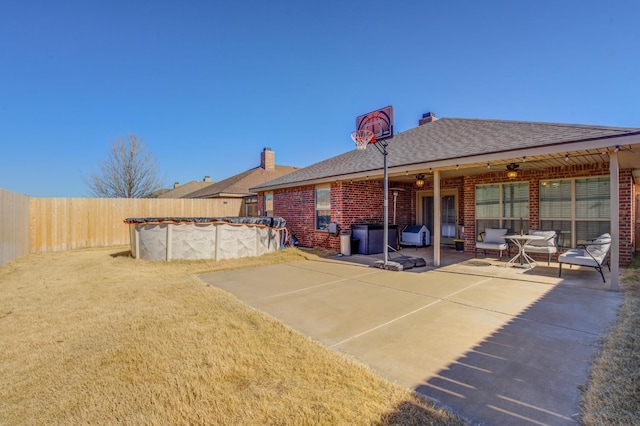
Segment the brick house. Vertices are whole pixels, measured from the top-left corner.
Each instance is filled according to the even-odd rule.
[[[559,230],[561,248],[573,247],[604,232],[611,232],[614,242],[611,253],[613,264],[628,265],[632,258],[635,238],[636,182],[640,182],[640,129],[585,125],[493,120],[448,118],[436,119],[432,112],[423,116],[417,127],[397,134],[388,140],[389,222],[400,230],[406,225],[423,224],[430,230],[434,247],[434,264],[439,265],[441,244],[451,243],[454,238],[464,239],[465,251],[473,251],[480,231],[488,227],[504,227],[516,232],[531,229]],[[360,223],[383,223],[383,155],[371,147],[364,152],[354,149],[253,188],[259,194],[258,203],[275,215],[285,217],[289,229],[297,234],[301,246],[339,249],[340,239],[327,233],[326,224],[335,221],[343,230]],[[352,143],[345,136],[345,151]]]

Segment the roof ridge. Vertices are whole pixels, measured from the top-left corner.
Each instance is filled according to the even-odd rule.
[[[443,120],[470,121],[478,122],[480,121],[496,123],[517,124],[540,125],[561,127],[568,128],[575,128],[573,127],[609,130],[617,130],[621,131],[640,130],[640,128],[634,127],[629,127],[613,126],[589,124],[575,123],[548,122],[540,121],[530,121],[516,120],[496,119],[474,118],[443,117],[434,122]]]

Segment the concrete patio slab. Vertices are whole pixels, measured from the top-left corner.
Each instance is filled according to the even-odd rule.
[[[509,319],[507,315],[496,312],[485,312],[481,315],[477,315],[476,309],[458,304],[440,300],[382,327],[331,347],[340,351],[351,354],[358,354],[357,359],[374,368],[387,378],[409,388],[414,388],[422,383],[424,378],[433,376],[449,365],[451,361],[464,355],[471,345],[479,344],[484,338],[497,330]]]
[[[586,383],[589,363],[597,348],[600,337],[612,326],[623,297],[621,293],[605,291],[599,274],[577,269],[559,279],[553,266],[519,270],[491,260],[471,259],[467,256],[438,268],[428,267],[418,273],[385,271],[341,259],[309,261],[201,275],[203,281],[233,294],[250,305],[269,314],[329,347],[364,363],[391,380],[414,389],[479,424],[578,424],[580,387]]]
[[[393,279],[398,277],[387,275],[394,274],[397,272],[387,271],[383,274],[375,274],[362,277],[361,281],[373,284],[388,286],[395,289],[440,298],[447,297],[463,289],[465,289],[476,284],[479,280],[478,276],[461,274],[453,276],[449,273],[443,273],[436,270],[430,271],[429,280],[426,279],[424,274],[404,274],[401,280]]]
[[[496,278],[488,278],[484,280],[478,281],[477,285],[467,288],[466,291],[457,293],[448,298],[448,300],[465,305],[512,315],[517,315],[525,309],[531,304],[542,298],[545,294],[553,289],[552,286],[542,283],[534,283],[526,281],[520,281],[516,279]]]

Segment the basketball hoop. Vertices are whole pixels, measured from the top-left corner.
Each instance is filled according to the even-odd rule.
[[[366,150],[367,144],[370,143],[375,143],[376,141],[374,133],[370,130],[364,129],[359,129],[351,132],[351,138],[355,143],[358,150]]]

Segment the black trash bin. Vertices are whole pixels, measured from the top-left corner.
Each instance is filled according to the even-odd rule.
[[[356,238],[352,238],[351,241],[351,253],[352,255],[360,253],[359,252],[359,248],[360,240]]]

